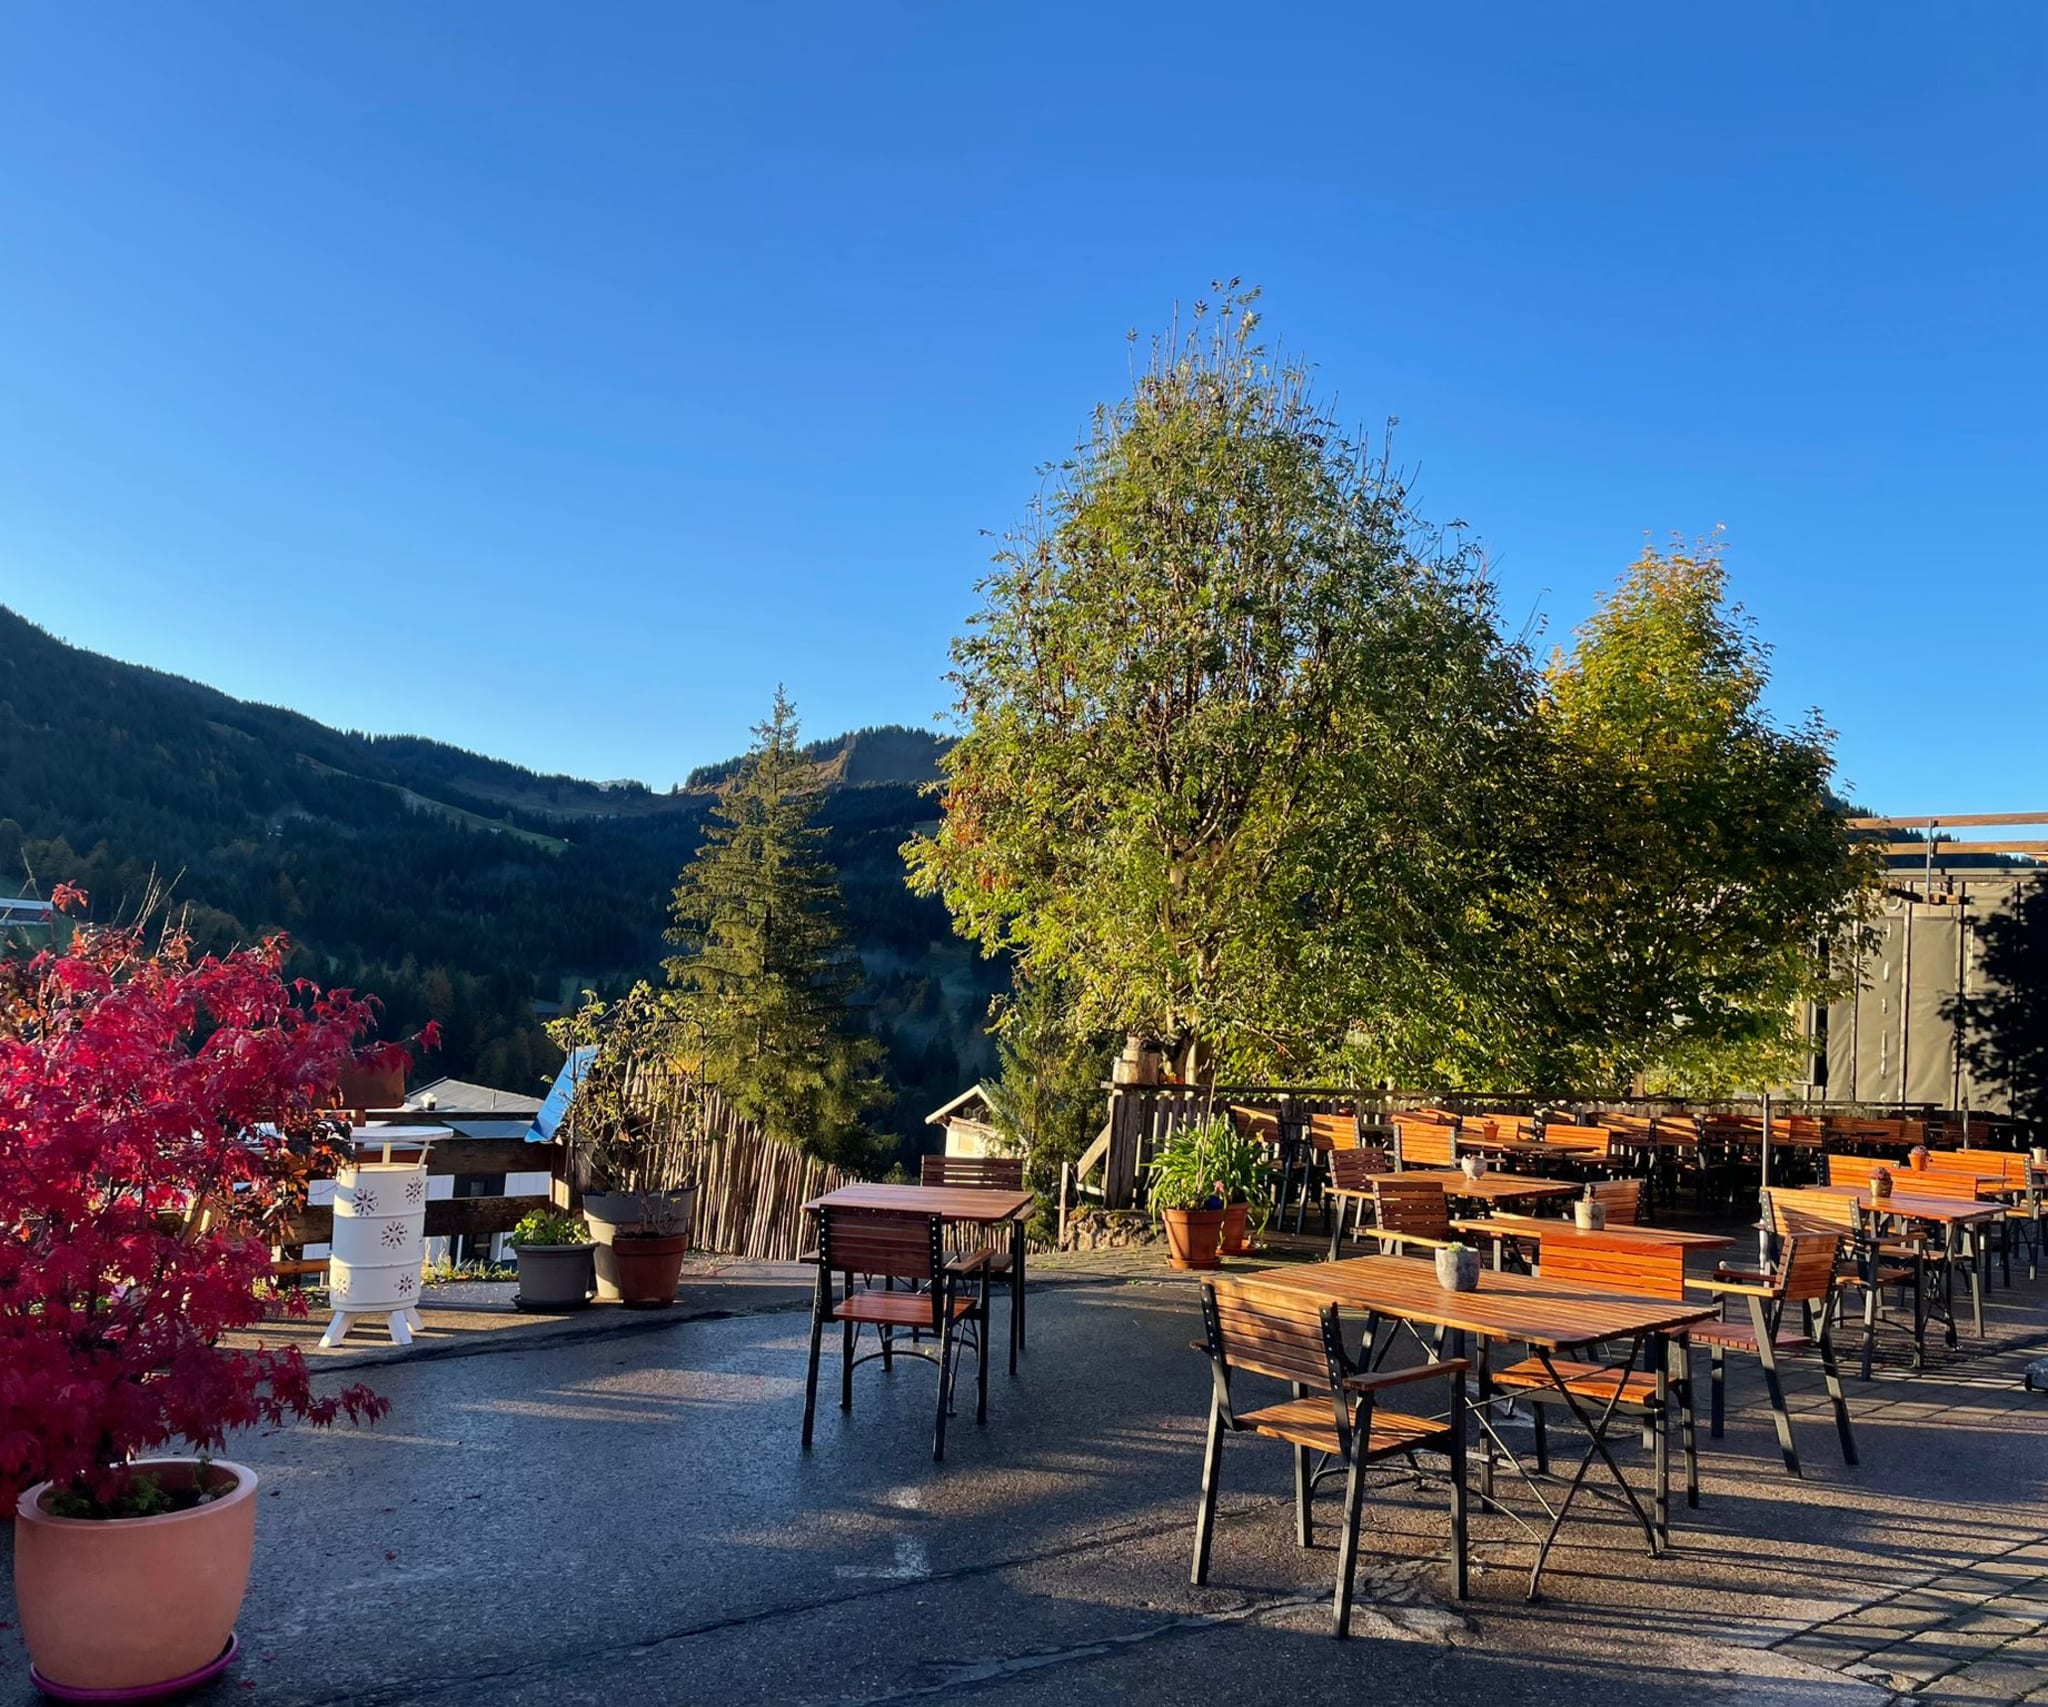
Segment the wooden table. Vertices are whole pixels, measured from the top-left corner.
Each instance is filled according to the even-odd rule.
[[[1899,1220],[1913,1220],[1955,1230],[1967,1242],[1974,1331],[1981,1338],[1985,1331],[1983,1312],[1986,1246],[1980,1232],[1986,1223],[2005,1217],[2005,1205],[1957,1198],[1918,1196],[1896,1190],[1888,1197],[1877,1198],[1867,1186],[1826,1186],[1809,1188],[1854,1199],[1867,1214]],[[1952,1279],[1952,1263],[1944,1266],[1944,1302],[1949,1308],[1949,1344],[1955,1343],[1952,1302],[1946,1294]]]
[[[1365,1323],[1361,1367],[1372,1367],[1380,1324],[1391,1321],[1443,1329],[1444,1343],[1431,1356],[1465,1357],[1468,1337],[1480,1341],[1478,1399],[1466,1401],[1486,1439],[1483,1497],[1492,1502],[1491,1475],[1497,1446],[1533,1492],[1535,1484],[1490,1424],[1489,1346],[1494,1343],[1524,1344],[1541,1364],[1592,1442],[1540,1543],[1529,1579],[1528,1598],[1536,1599],[1545,1560],[1595,1456],[1602,1460],[1642,1527],[1653,1557],[1661,1554],[1668,1534],[1669,1473],[1667,1428],[1655,1432],[1655,1519],[1645,1509],[1603,1439],[1621,1388],[1596,1422],[1554,1367],[1559,1352],[1601,1340],[1630,1341],[1631,1356],[1652,1338],[1677,1333],[1719,1314],[1717,1305],[1643,1299],[1579,1289],[1533,1277],[1483,1270],[1476,1291],[1454,1292],[1438,1284],[1433,1263],[1379,1255],[1260,1271],[1250,1279],[1360,1315]],[[1673,1358],[1655,1359],[1659,1406],[1666,1402]]]
[[[1494,1241],[1495,1269],[1504,1268],[1504,1258],[1511,1247],[1538,1246],[1544,1241],[1624,1242],[1694,1250],[1722,1250],[1736,1243],[1732,1236],[1630,1224],[1610,1225],[1600,1230],[1581,1230],[1573,1221],[1514,1214],[1504,1214],[1481,1218],[1453,1220],[1454,1231],[1483,1235]]]
[[[801,1206],[809,1214],[831,1207],[939,1217],[949,1223],[992,1228],[1008,1222],[1011,1265],[1011,1321],[1009,1371],[1014,1377],[1018,1353],[1025,1341],[1025,1221],[1037,1201],[1033,1192],[985,1188],[860,1183],[842,1187]]]
[[[1503,1204],[1535,1199],[1577,1195],[1582,1188],[1573,1182],[1489,1171],[1476,1179],[1468,1178],[1461,1169],[1405,1169],[1394,1177],[1435,1179],[1441,1182],[1448,1198],[1476,1203]]]

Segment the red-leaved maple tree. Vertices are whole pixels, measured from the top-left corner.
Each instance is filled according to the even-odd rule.
[[[305,1199],[306,1182],[334,1162],[337,1131],[321,1118],[347,1066],[404,1057],[396,1045],[372,1044],[373,1006],[350,991],[322,991],[284,976],[285,940],[204,958],[175,930],[150,943],[139,929],[80,925],[65,949],[0,961],[0,1492],[7,1500],[44,1478],[95,1501],[113,1494],[126,1459],[172,1443],[217,1450],[231,1431],[254,1424],[375,1420],[388,1404],[361,1384],[317,1396],[296,1347],[235,1348],[222,1343],[232,1331],[258,1325],[273,1299],[268,1248]],[[58,906],[76,911],[84,897],[60,885]]]

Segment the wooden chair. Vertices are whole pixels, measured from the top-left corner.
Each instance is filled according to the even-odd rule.
[[[1690,1340],[1708,1346],[1711,1356],[1710,1435],[1718,1440],[1723,1433],[1725,1356],[1730,1350],[1759,1358],[1787,1473],[1802,1476],[1778,1366],[1779,1354],[1816,1349],[1821,1359],[1845,1464],[1857,1464],[1849,1416],[1834,1353],[1833,1332],[1841,1293],[1835,1281],[1842,1261],[1842,1240],[1835,1234],[1801,1233],[1783,1239],[1775,1269],[1768,1277],[1722,1267],[1698,1287],[1714,1294],[1724,1307],[1724,1318],[1692,1326]],[[1725,1306],[1738,1298],[1747,1306],[1748,1321],[1728,1320]],[[1796,1305],[1799,1318],[1788,1324],[1787,1311]]]
[[[1606,1224],[1612,1226],[1636,1226],[1640,1221],[1644,1195],[1644,1182],[1636,1178],[1615,1180],[1602,1180],[1590,1182],[1587,1188],[1593,1199],[1604,1207]]]
[[[1317,1151],[1327,1155],[1357,1149],[1360,1144],[1360,1130],[1356,1114],[1319,1113],[1308,1116],[1309,1139]]]
[[[1456,1126],[1435,1121],[1398,1117],[1393,1122],[1396,1136],[1395,1153],[1397,1168],[1456,1166]]]
[[[1871,1380],[1875,1338],[1883,1320],[1882,1293],[1887,1285],[1912,1289],[1914,1368],[1924,1364],[1923,1276],[1925,1265],[1924,1241],[1880,1241],[1858,1201],[1826,1190],[1773,1189],[1764,1192],[1765,1209],[1778,1239],[1808,1232],[1842,1238],[1846,1257],[1837,1275],[1837,1286],[1862,1292],[1864,1336],[1860,1362],[1860,1379]]]
[[[921,1161],[921,1186],[928,1188],[954,1188],[1023,1191],[1025,1187],[1025,1159],[1020,1157],[925,1155]],[[976,1233],[978,1239],[955,1246],[955,1254],[971,1254],[975,1250],[985,1257],[992,1280],[1013,1281],[1014,1254],[1006,1236],[1002,1243],[979,1242],[980,1229],[959,1229]],[[1016,1374],[1017,1355],[1026,1342],[1025,1292],[1021,1284],[1004,1287],[1010,1296],[1009,1329],[1009,1373]]]
[[[1571,1403],[1569,1396],[1606,1407],[1596,1426],[1603,1436],[1609,1418],[1622,1415],[1640,1424],[1646,1444],[1656,1453],[1668,1452],[1667,1382],[1678,1400],[1688,1507],[1699,1505],[1696,1429],[1684,1333],[1664,1340],[1665,1373],[1633,1368],[1633,1352],[1622,1363],[1556,1358],[1547,1366],[1534,1356],[1492,1374],[1489,1385],[1534,1401],[1534,1449],[1538,1472],[1549,1471],[1547,1433],[1542,1406]],[[1630,1238],[1606,1241],[1591,1235],[1544,1241],[1540,1266],[1542,1278],[1592,1291],[1681,1302],[1685,1299],[1684,1248]],[[1665,1477],[1658,1475],[1657,1528],[1668,1541],[1669,1520]],[[1590,1466],[1590,1451],[1576,1483]]]
[[[1392,1159],[1384,1149],[1370,1146],[1331,1152],[1326,1214],[1331,1226],[1328,1254],[1331,1261],[1339,1256],[1348,1211],[1354,1232],[1363,1231],[1364,1211],[1374,1203],[1374,1185],[1378,1179],[1391,1173]]]
[[[971,1333],[978,1356],[976,1423],[986,1422],[989,1302],[989,1269],[983,1254],[947,1257],[942,1217],[827,1206],[819,1214],[819,1257],[810,1335],[802,1445],[811,1447],[823,1332],[828,1321],[843,1324],[841,1411],[851,1411],[854,1367],[877,1358],[892,1368],[897,1330],[929,1331],[936,1349],[913,1348],[899,1353],[935,1363],[938,1374],[933,1459],[941,1462],[960,1341]],[[862,1324],[876,1328],[879,1350],[856,1357],[856,1340]],[[843,1275],[843,1296],[833,1299],[832,1274]],[[856,1290],[855,1276],[864,1276],[867,1283]],[[971,1295],[963,1291],[971,1281],[979,1285]]]
[[[1403,1255],[1408,1244],[1417,1244],[1432,1249],[1458,1245],[1449,1225],[1448,1204],[1441,1179],[1410,1179],[1398,1173],[1373,1176],[1369,1182],[1374,1204],[1375,1220],[1374,1234],[1383,1252],[1390,1246]]]
[[[1449,1460],[1452,1591],[1461,1600],[1467,1593],[1465,1434],[1462,1399],[1466,1360],[1458,1359],[1382,1373],[1359,1373],[1348,1358],[1336,1307],[1253,1282],[1218,1281],[1203,1285],[1204,1347],[1211,1360],[1212,1392],[1191,1578],[1196,1586],[1207,1583],[1225,1435],[1246,1432],[1285,1442],[1294,1450],[1297,1540],[1304,1549],[1312,1544],[1312,1499],[1316,1481],[1341,1469],[1346,1476],[1331,1632],[1348,1637],[1365,1471],[1375,1462],[1420,1451],[1441,1452]],[[1393,1389],[1436,1380],[1449,1381],[1448,1417],[1426,1417],[1381,1409],[1378,1396]],[[1251,1410],[1240,1410],[1231,1381],[1241,1371],[1289,1383],[1292,1398]],[[1325,1463],[1314,1467],[1311,1454],[1322,1454]]]
[[[2010,1203],[2004,1226],[2007,1240],[2016,1234],[2027,1242],[2029,1280],[2038,1278],[2039,1265],[2044,1252],[2042,1191],[2025,1152],[1967,1148],[1935,1152],[1933,1160],[1967,1170],[1978,1177],[1995,1179]]]

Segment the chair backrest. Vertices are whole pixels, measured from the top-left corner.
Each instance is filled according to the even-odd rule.
[[[1252,1281],[1216,1280],[1203,1285],[1203,1304],[1209,1354],[1227,1370],[1246,1370],[1334,1394],[1345,1373],[1345,1358],[1336,1308],[1285,1289],[1263,1287]]]
[[[1369,1191],[1374,1177],[1391,1174],[1392,1162],[1387,1152],[1381,1147],[1361,1147],[1333,1151],[1328,1158],[1333,1185],[1341,1191]]]
[[[1426,1238],[1449,1239],[1448,1202],[1440,1179],[1412,1179],[1398,1173],[1376,1176],[1372,1181],[1378,1230],[1386,1234],[1404,1233]]]
[[[1930,1161],[1988,1178],[1996,1178],[2002,1186],[2011,1189],[2025,1189],[2029,1183],[2028,1158],[2024,1153],[1983,1149],[1964,1148],[1955,1150],[1934,1152]]]
[[[1499,1112],[1488,1112],[1467,1118],[1461,1127],[1461,1133],[1472,1134],[1474,1122],[1484,1122],[1492,1128],[1491,1136],[1499,1140],[1532,1141],[1536,1135],[1536,1123],[1531,1117]]]
[[[1396,1154],[1401,1166],[1449,1166],[1455,1163],[1455,1128],[1440,1123],[1397,1117],[1394,1123],[1396,1135]]]
[[[1544,1142],[1577,1155],[1604,1160],[1610,1155],[1616,1133],[1604,1127],[1584,1126],[1563,1122],[1546,1122],[1543,1131]]]
[[[1228,1112],[1240,1135],[1270,1143],[1277,1142],[1280,1136],[1280,1120],[1276,1110],[1229,1104]]]
[[[933,1280],[945,1267],[942,1218],[895,1211],[826,1206],[820,1212],[820,1255],[825,1271],[892,1279]]]
[[[1610,1225],[1636,1225],[1640,1217],[1643,1194],[1643,1182],[1637,1178],[1591,1182],[1589,1189],[1594,1199],[1605,1207],[1605,1220]]]
[[[922,1186],[977,1189],[1023,1190],[1025,1163],[1022,1157],[925,1155],[921,1164]]]
[[[1824,1158],[1827,1183],[1833,1186],[1848,1186],[1867,1188],[1876,1170],[1881,1167],[1886,1168],[1896,1176],[1900,1170],[1897,1162],[1888,1162],[1882,1158],[1827,1153]]]
[[[1970,1166],[1960,1170],[1931,1165],[1923,1170],[1902,1166],[1894,1169],[1895,1191],[1902,1195],[1973,1201],[1980,1196],[1981,1179],[1989,1174],[1990,1170],[1980,1171]]]
[[[1319,1151],[1338,1152],[1356,1149],[1359,1143],[1359,1130],[1357,1118],[1354,1114],[1321,1113],[1308,1116],[1308,1130],[1311,1143]]]
[[[1541,1279],[1598,1291],[1669,1300],[1685,1300],[1684,1247],[1634,1238],[1607,1240],[1596,1234],[1543,1239],[1540,1248]]]
[[[1858,1199],[1829,1191],[1772,1188],[1764,1193],[1767,1211],[1774,1232],[1781,1238],[1800,1233],[1846,1233],[1860,1236],[1865,1220]]]
[[[1842,1239],[1838,1234],[1807,1232],[1793,1234],[1783,1239],[1772,1289],[1780,1299],[1790,1302],[1825,1302],[1833,1295],[1838,1268],[1842,1260]]]

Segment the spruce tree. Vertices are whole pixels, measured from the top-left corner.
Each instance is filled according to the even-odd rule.
[[[863,1169],[874,1157],[863,1117],[886,1093],[877,1073],[882,1051],[874,1039],[857,1028],[852,1002],[862,982],[859,963],[841,934],[842,903],[836,872],[823,851],[824,832],[814,821],[822,791],[816,766],[801,753],[795,710],[779,686],[770,720],[756,728],[753,747],[716,808],[694,861],[682,871],[673,895],[670,939],[683,950],[666,963],[683,1037],[705,1080],[766,1132],[843,1166]]]

